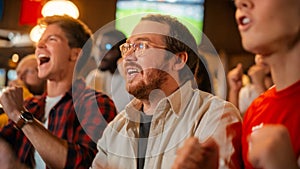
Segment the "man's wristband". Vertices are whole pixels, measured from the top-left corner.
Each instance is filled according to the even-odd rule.
[[[21,114],[17,122],[16,123],[16,127],[21,130],[27,123],[32,123],[34,118],[33,116],[34,115],[27,111],[21,111]]]

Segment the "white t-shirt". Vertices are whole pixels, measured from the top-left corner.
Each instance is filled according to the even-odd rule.
[[[63,95],[60,96],[55,97],[51,97],[47,96],[46,98],[45,113],[44,117],[45,121],[44,125],[46,129],[47,127],[48,129],[48,119],[50,112],[50,111],[59,101],[62,97]],[[35,169],[45,169],[46,167],[45,163],[42,159],[38,152],[36,151],[35,150],[34,156],[36,164],[36,165]]]
[[[244,114],[250,105],[254,100],[255,99],[260,95],[256,90],[254,86],[255,85],[249,84],[245,85],[247,86],[242,87],[239,93],[239,106],[240,112],[241,112],[243,116]]]

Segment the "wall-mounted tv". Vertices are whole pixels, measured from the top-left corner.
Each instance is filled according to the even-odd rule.
[[[203,23],[204,15],[204,0],[117,0],[116,9],[116,28],[124,33],[128,36],[131,32],[133,28],[138,22],[143,14],[150,13],[155,13],[168,14],[176,17],[187,26],[194,36],[198,44],[200,44],[202,36]],[[130,19],[123,19],[130,16],[136,15],[141,13],[140,17],[130,17]]]

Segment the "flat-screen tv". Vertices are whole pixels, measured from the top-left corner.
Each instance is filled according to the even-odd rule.
[[[133,28],[138,22],[142,16],[148,13],[155,13],[168,14],[176,17],[187,26],[196,39],[197,44],[200,44],[202,36],[203,23],[204,15],[204,0],[117,0],[116,9],[116,28],[121,31],[127,36],[130,35]],[[138,13],[140,17],[130,17],[131,16],[136,16]],[[131,19],[123,19],[127,17]]]

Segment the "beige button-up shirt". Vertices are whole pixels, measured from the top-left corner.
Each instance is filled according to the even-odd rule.
[[[212,136],[216,141],[220,148],[220,153],[219,168],[240,168],[240,155],[241,119],[239,111],[233,105],[210,94],[197,89],[193,89],[190,80],[171,95],[161,100],[156,107],[152,120],[149,134],[144,167],[146,169],[170,169],[176,157],[176,150],[183,145],[185,139],[191,136],[197,136],[201,142]],[[139,100],[135,99],[127,105],[124,111],[119,114],[106,128],[102,137],[98,142],[98,152],[94,160],[91,168],[96,169],[104,168],[115,169],[137,169],[137,162],[140,112],[142,104]]]

